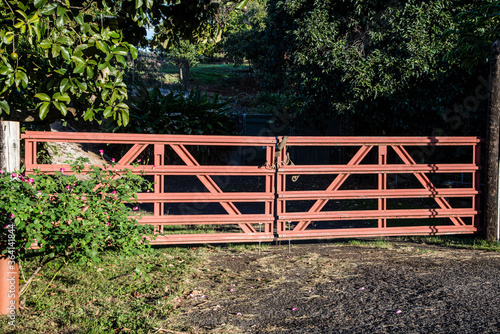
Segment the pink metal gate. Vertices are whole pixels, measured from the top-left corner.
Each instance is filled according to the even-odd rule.
[[[478,230],[479,196],[480,140],[476,137],[291,137],[282,139],[285,143],[281,145],[278,164],[277,191],[277,239],[355,237],[365,236],[424,235],[473,233]],[[352,147],[352,155],[347,163],[332,165],[298,165],[290,164],[289,151],[297,147]],[[469,162],[459,163],[417,163],[406,148],[411,146],[413,155],[424,158],[435,151],[437,147],[451,147],[467,150]],[[297,176],[308,175],[325,175],[328,181],[322,190],[301,190],[291,191],[286,187],[293,182],[292,175]],[[440,187],[435,185],[429,175],[445,174],[464,177],[471,182],[452,182]],[[388,184],[388,177],[400,174],[410,175],[415,181],[412,187],[399,188]],[[347,180],[354,175],[372,175],[371,184],[366,181],[354,187],[342,189]],[[313,203],[302,210],[288,210],[294,201],[308,201]],[[341,204],[343,200],[350,203],[361,200],[365,204],[348,210]],[[435,204],[424,203],[422,199],[429,199]],[[368,154],[372,154],[371,161],[366,161]],[[446,221],[434,222],[444,217]],[[350,226],[344,221],[354,221]],[[373,205],[365,205],[371,199]],[[392,205],[388,207],[388,201],[392,201]],[[450,203],[457,204],[454,208]],[[328,204],[333,202],[325,211]]]
[[[39,132],[29,131],[21,136],[25,141],[25,159],[26,171],[54,172],[62,168],[69,172],[69,166],[44,164],[37,161],[37,143],[67,142],[102,145],[117,161],[116,169],[130,169],[154,181],[154,192],[137,194],[144,213],[140,223],[154,225],[159,235],[153,243],[160,244],[255,242],[304,238],[324,238],[369,236],[454,234],[473,233],[479,230],[479,139],[475,137],[260,137],[81,133]],[[337,149],[348,157],[346,162],[316,164],[300,161],[301,149],[306,152],[313,148]],[[423,157],[442,147],[456,148],[469,157],[467,161],[449,163],[416,161],[414,156]],[[463,182],[447,183],[435,176],[460,176]],[[413,184],[394,185],[394,177],[413,179]],[[368,177],[360,182],[347,185],[355,176]],[[184,204],[194,205],[195,209],[181,210]],[[224,159],[216,160],[221,154],[225,155]],[[243,159],[248,154],[252,159]],[[177,176],[181,181],[173,182]]]
[[[71,170],[68,165],[51,165],[37,162],[37,143],[43,142],[50,143],[60,142],[87,143],[108,145],[106,152],[113,152],[117,162],[116,169],[126,169],[149,176],[154,183],[154,192],[137,194],[145,213],[139,223],[154,225],[159,234],[152,244],[216,243],[273,241],[275,170],[255,165],[238,166],[232,165],[212,165],[202,164],[192,155],[203,149],[221,147],[230,148],[243,147],[252,152],[261,152],[265,161],[264,166],[269,166],[274,158],[276,139],[271,137],[239,137],[217,136],[176,135],[122,134],[42,132],[28,131],[21,136],[25,141],[25,163],[27,172],[38,168],[41,172],[54,172],[63,167],[67,172]],[[261,187],[255,191],[222,191],[221,182],[214,179],[218,176],[233,177],[261,178]],[[189,210],[188,214],[170,214],[166,208],[166,203],[199,203],[197,210]],[[239,207],[239,203],[259,203],[264,204],[248,213],[242,213]],[[200,181],[183,179],[168,187],[167,177],[191,176]],[[219,210],[215,214],[203,212],[210,203],[219,203]],[[119,148],[108,146],[115,144],[122,148],[126,146],[126,152],[119,158]],[[184,183],[197,183],[197,187],[188,186]],[[208,228],[210,233],[195,233]],[[135,168],[132,164],[140,161],[141,165]],[[167,163],[167,156],[172,160],[171,164]],[[152,157],[150,162],[145,160],[147,156]],[[149,155],[145,154],[149,146]]]

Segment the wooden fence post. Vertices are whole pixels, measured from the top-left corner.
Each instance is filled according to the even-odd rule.
[[[13,325],[16,315],[16,311],[19,307],[19,273],[17,257],[14,251],[5,255],[0,255],[0,314],[9,316],[9,324]],[[0,169],[10,173],[19,170],[20,166],[20,127],[19,122],[11,121],[0,121]],[[11,225],[8,229],[9,232],[7,240],[0,240],[1,246],[11,250],[10,242],[14,243],[17,241],[9,236],[14,236],[14,231]],[[0,228],[5,228],[2,225]]]
[[[490,94],[489,101],[489,119],[487,141],[487,165],[486,186],[485,199],[486,203],[485,212],[485,219],[486,239],[492,242],[498,239],[498,230],[499,220],[498,213],[499,177],[499,162],[500,118],[500,40],[497,40],[492,47],[490,62],[490,75],[489,90]]]

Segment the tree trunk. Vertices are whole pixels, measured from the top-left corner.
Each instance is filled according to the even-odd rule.
[[[493,44],[490,58],[489,107],[489,119],[487,141],[487,160],[486,190],[485,197],[486,203],[485,218],[486,240],[491,241],[498,240],[498,218],[499,164],[500,114],[500,41],[498,40]]]
[[[189,78],[190,68],[189,64],[183,64],[183,66],[181,66],[179,70],[180,80],[182,87],[184,91],[187,91],[189,87]]]

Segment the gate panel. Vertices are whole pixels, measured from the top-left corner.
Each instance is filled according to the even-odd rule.
[[[473,233],[480,227],[477,218],[479,212],[479,139],[474,137],[291,137],[280,139],[286,143],[281,150],[278,160],[277,215],[277,239],[354,237],[365,236],[425,235]],[[301,157],[297,147],[328,147],[339,150],[356,147],[356,151],[345,165],[341,163],[323,165],[295,164],[290,162]],[[454,163],[430,161],[416,162],[412,155],[424,158],[435,155],[437,146],[466,151],[469,162]],[[291,190],[286,187],[305,175],[323,176],[321,185],[312,181],[299,190]],[[368,181],[355,183],[354,187],[346,187],[347,181],[356,175],[375,176]],[[411,175],[413,185],[397,186],[397,175]],[[306,204],[299,210],[295,210],[293,203]],[[462,182],[448,182],[446,178],[455,179],[460,177]],[[406,147],[418,147],[411,155]],[[440,157],[446,160],[447,152]],[[431,176],[438,176],[435,181],[431,180]],[[320,188],[325,190],[312,190]]]
[[[54,172],[64,168],[67,172],[71,171],[71,166],[42,164],[36,161],[36,142],[64,142],[120,145],[129,147],[114,167],[119,170],[128,169],[151,178],[154,182],[154,193],[137,193],[143,213],[140,223],[154,225],[158,235],[152,244],[217,243],[268,241],[273,241],[275,171],[269,168],[273,163],[276,139],[271,137],[253,137],[174,135],[120,134],[36,132],[28,131],[22,137],[26,143],[26,172],[38,169],[42,172]],[[237,152],[237,148],[243,146],[254,153],[264,151],[264,165],[257,161],[252,161],[243,166],[235,162],[227,161],[223,164],[201,164],[193,154],[199,150],[207,152],[210,147],[226,147]],[[227,178],[250,177],[264,178],[262,190],[251,192],[224,191],[214,178],[222,176]],[[205,189],[197,189],[189,182],[178,182],[173,186],[166,185],[166,177],[189,176],[197,178]],[[165,203],[184,203],[180,210],[181,214],[169,214]],[[152,156],[142,160],[147,162],[138,166],[133,165],[148,147],[152,147]],[[261,203],[260,208],[251,207],[250,212],[242,213],[237,203]],[[210,205],[219,207],[217,212],[205,212]],[[169,160],[177,160],[174,164],[167,162],[166,151],[170,152]],[[200,228],[209,229],[211,233],[198,233]],[[172,233],[182,226],[182,233]],[[188,207],[194,202],[198,206]],[[211,155],[206,154],[209,160]],[[103,159],[104,164],[109,163]]]

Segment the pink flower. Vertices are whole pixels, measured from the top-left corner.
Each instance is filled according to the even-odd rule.
[[[117,193],[114,189],[111,193],[114,195],[118,194]]]
[[[230,285],[234,287],[235,285],[236,284],[232,284]]]
[[[102,149],[98,151],[100,152],[99,153],[102,155],[104,152]]]
[[[33,184],[34,183],[34,179],[33,178],[29,178],[27,182],[30,182],[28,183]]]
[[[16,173],[12,173],[11,176],[12,178],[16,178],[17,176],[17,174]]]
[[[65,171],[64,167],[63,169],[62,167],[60,170],[61,173],[64,173]]]
[[[115,158],[113,158],[110,160],[114,163],[115,162]]]
[[[293,306],[292,311],[296,311],[297,309],[298,308],[294,307]]]
[[[104,214],[107,214],[107,212],[104,212]]]
[[[5,225],[4,227],[6,230],[9,226],[10,225]]]
[[[255,287],[251,286],[250,289],[253,289]]]
[[[239,316],[243,315],[239,312],[235,315]]]
[[[3,174],[4,172],[1,168],[0,170],[0,174]]]
[[[396,314],[400,314],[403,312],[401,310],[397,310],[396,313]]]
[[[69,185],[67,185],[66,188],[66,190],[70,190],[71,186]]]
[[[40,215],[43,215],[43,212],[40,212]]]
[[[232,292],[235,290],[231,289],[228,291]]]
[[[15,215],[11,213],[10,218],[14,218],[15,216]]]
[[[134,211],[137,211],[138,209],[137,205],[136,207],[133,208]]]
[[[106,222],[106,225],[109,226],[111,224],[108,222]]]
[[[358,290],[364,290],[366,288],[362,287]]]
[[[139,159],[136,161],[140,162],[143,160]]]

